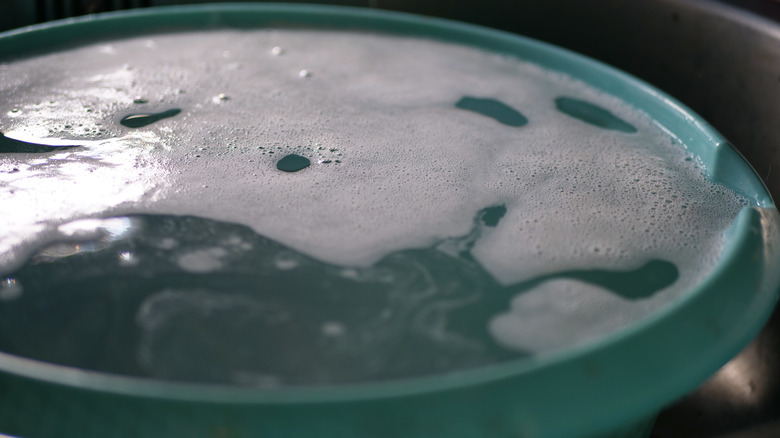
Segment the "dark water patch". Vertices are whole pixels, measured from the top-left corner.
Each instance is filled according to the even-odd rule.
[[[507,210],[505,205],[499,205],[497,206],[489,207],[481,210],[481,219],[484,224],[489,227],[496,227],[501,219],[505,216]]]
[[[623,271],[592,270],[584,271],[577,271],[561,274],[563,276],[593,284],[608,290],[624,298],[632,300],[647,298],[653,295],[658,291],[672,285],[679,278],[679,271],[673,263],[663,260],[653,259],[635,270]]]
[[[59,145],[43,144],[18,140],[7,137],[0,132],[0,153],[44,153],[55,152],[59,150],[74,148],[80,146],[71,144],[63,145]]]
[[[607,110],[601,107],[586,101],[567,97],[560,97],[555,100],[557,109],[563,113],[595,126],[606,129],[629,133],[634,133],[638,131],[635,127],[619,118]]]
[[[630,299],[643,299],[675,282],[678,274],[675,265],[658,259],[630,271],[578,270],[555,273],[508,286],[498,283],[469,253],[485,227],[494,227],[507,212],[504,205],[485,208],[475,215],[473,229],[466,235],[443,240],[432,247],[403,250],[389,254],[370,267],[346,267],[325,263],[263,236],[244,226],[196,217],[153,215],[131,216],[127,230],[114,238],[78,244],[89,251],[64,251],[60,248],[44,248],[10,277],[25,285],[22,294],[0,305],[0,351],[60,364],[114,373],[179,381],[246,384],[271,376],[288,385],[375,381],[445,373],[527,356],[532,352],[510,350],[497,344],[487,329],[490,319],[508,310],[514,297],[552,279],[569,278],[601,286],[605,291]],[[209,269],[192,271],[200,265]],[[196,262],[202,256],[209,263]]]
[[[492,118],[501,123],[509,126],[518,127],[524,126],[528,123],[528,119],[518,111],[504,103],[498,100],[490,98],[479,98],[464,96],[454,105],[458,108],[470,111]]]
[[[352,268],[320,262],[242,226],[198,217],[132,216],[133,227],[121,237],[89,251],[73,252],[43,250],[12,276],[25,286],[23,295],[0,306],[0,350],[22,356],[87,369],[170,380],[235,384],[236,373],[276,376],[288,385],[383,380],[466,369],[524,355],[495,345],[482,323],[459,332],[450,330],[446,322],[450,307],[475,305],[480,295],[501,288],[478,264],[431,248],[397,251],[368,268]],[[195,274],[182,267],[182,261],[195,254],[205,254],[218,247],[219,268]],[[335,323],[344,330],[337,336],[323,335],[323,328]],[[123,254],[132,253],[133,265],[122,264]]]
[[[624,271],[604,270],[577,270],[560,272],[540,277],[512,286],[514,293],[531,289],[545,281],[556,279],[573,279],[599,286],[624,298],[631,300],[647,298],[659,291],[672,285],[679,278],[679,272],[676,266],[672,263],[664,260],[652,259],[637,269]]]
[[[277,169],[286,172],[296,172],[310,166],[311,162],[308,158],[295,154],[289,154],[280,159],[277,163]]]
[[[163,119],[178,115],[182,109],[174,108],[168,110],[156,113],[140,113],[130,114],[124,117],[120,121],[121,125],[131,128],[137,128],[149,125]]]

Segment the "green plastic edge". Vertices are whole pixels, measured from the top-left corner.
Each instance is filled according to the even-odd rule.
[[[550,45],[503,32],[450,21],[406,14],[327,6],[223,4],[159,8],[107,14],[34,26],[0,34],[0,60],[51,46],[52,40],[64,45],[86,42],[86,36],[123,36],[153,30],[158,32],[214,28],[255,28],[284,25],[313,25],[343,29],[360,29],[423,36],[480,47],[496,52],[516,55],[550,69],[562,71],[623,100],[647,113],[671,133],[687,135],[679,139],[702,161],[712,180],[726,185],[755,201],[757,207],[745,208],[735,222],[718,266],[706,282],[674,305],[623,332],[589,345],[517,363],[510,363],[444,376],[334,388],[310,388],[258,391],[238,388],[164,383],[75,370],[0,354],[0,369],[17,376],[100,393],[128,395],[147,399],[240,405],[337,405],[350,406],[389,402],[402,396],[406,405],[434,397],[450,406],[445,413],[457,412],[463,397],[496,401],[516,414],[518,430],[527,431],[531,437],[544,430],[545,436],[564,436],[573,430],[585,434],[601,432],[609,426],[644,417],[696,386],[742,348],[759,330],[768,317],[777,299],[778,275],[772,272],[778,264],[778,214],[765,187],[742,157],[714,129],[681,104],[647,84],[603,64]],[[640,372],[625,373],[626,357],[643,357]],[[560,408],[561,400],[580,409],[571,419]],[[664,375],[662,381],[649,384],[638,376]],[[517,393],[537,393],[531,406],[524,400]],[[696,355],[695,365],[681,363],[680,358]],[[554,382],[564,380],[570,385],[562,392]],[[745,287],[745,280],[759,278],[762,282]],[[747,289],[755,293],[746,300],[739,291]],[[645,358],[648,348],[662,354]],[[673,344],[657,345],[659,339],[672,340]],[[642,397],[624,397],[641,390]],[[472,416],[462,411],[463,419]]]

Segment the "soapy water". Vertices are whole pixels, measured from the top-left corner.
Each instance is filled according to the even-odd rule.
[[[598,339],[656,312],[705,278],[717,261],[725,231],[748,200],[706,180],[695,159],[643,114],[575,80],[514,59],[446,43],[382,35],[290,30],[184,33],[123,40],[10,62],[0,72],[0,98],[14,109],[0,115],[0,126],[11,138],[68,139],[81,147],[28,150],[10,139],[0,146],[0,202],[14,214],[0,216],[0,272],[7,281],[0,291],[0,350],[47,361],[116,373],[176,380],[260,385],[301,384],[392,379],[459,370],[549,352]]]
[[[679,272],[669,261],[653,260],[630,271],[593,270],[560,272],[504,287],[471,258],[468,250],[486,227],[497,227],[504,206],[483,209],[473,221],[473,230],[464,236],[445,240],[429,248],[412,249],[391,253],[369,268],[347,268],[321,262],[257,234],[243,226],[192,217],[162,216],[136,216],[91,222],[98,234],[94,240],[55,244],[42,250],[12,276],[14,288],[25,288],[14,297],[10,291],[0,309],[0,351],[86,369],[179,381],[245,384],[248,376],[273,376],[273,380],[257,379],[264,385],[294,385],[385,380],[454,371],[526,356],[532,352],[504,345],[490,334],[488,322],[509,309],[511,301],[550,282],[564,280],[593,285],[621,300],[645,299],[675,282]],[[461,247],[462,252],[453,256],[440,248]],[[107,231],[118,222],[126,226],[120,233]]]

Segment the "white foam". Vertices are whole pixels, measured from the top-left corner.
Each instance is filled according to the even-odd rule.
[[[467,234],[479,209],[504,203],[508,211],[497,227],[486,230],[473,249],[475,258],[504,285],[548,273],[581,268],[630,269],[651,258],[665,258],[679,266],[681,278],[672,288],[640,304],[615,305],[619,312],[636,305],[649,313],[704,278],[717,260],[723,234],[742,206],[738,197],[707,182],[679,145],[641,113],[568,77],[510,58],[455,45],[410,38],[340,32],[277,30],[271,31],[221,31],[148,36],[73,49],[9,63],[0,73],[0,100],[9,108],[0,115],[0,127],[7,135],[86,140],[83,147],[45,155],[0,154],[0,170],[0,201],[6,213],[0,216],[0,273],[19,265],[33,247],[57,234],[41,234],[50,227],[79,218],[136,213],[193,215],[246,224],[259,233],[316,258],[347,267],[367,266],[397,250],[427,246],[438,240]],[[606,131],[559,113],[553,100],[561,95],[584,99],[610,110],[639,129],[636,134]],[[528,117],[529,125],[516,129],[453,105],[463,96],[498,98]],[[183,109],[179,115],[139,129],[124,128],[116,122],[125,114],[175,108]],[[190,272],[206,272],[221,267],[224,254],[209,249],[180,256],[179,265]],[[310,158],[311,167],[289,174],[276,170],[276,161],[289,152]],[[494,327],[514,325],[517,319],[498,318]],[[143,96],[149,103],[134,103],[134,96]],[[284,261],[280,269],[295,268]],[[565,282],[566,290],[580,287]],[[503,333],[496,336],[511,345]]]
[[[626,299],[607,293],[599,287],[574,280],[560,279],[545,282],[532,290],[520,294],[512,300],[510,311],[495,316],[489,323],[490,329],[497,341],[507,347],[527,351],[544,351],[553,350],[593,340],[631,322],[634,318],[642,316],[642,309],[635,306],[627,305]]]

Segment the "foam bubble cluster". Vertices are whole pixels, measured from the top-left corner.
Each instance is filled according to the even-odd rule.
[[[428,247],[471,232],[477,212],[491,206],[503,206],[502,214],[469,245],[469,256],[504,287],[558,272],[588,269],[632,270],[655,258],[676,264],[681,275],[673,285],[646,300],[599,300],[594,286],[570,279],[541,284],[536,294],[516,299],[510,308],[485,322],[500,345],[526,351],[542,351],[592,339],[658,309],[704,278],[717,261],[725,232],[746,201],[723,187],[708,182],[696,160],[646,115],[576,80],[516,59],[457,45],[400,36],[328,31],[280,30],[224,31],[146,36],[81,47],[11,62],[0,67],[0,129],[10,138],[81,140],[76,148],[0,154],[0,200],[6,213],[0,216],[0,271],[9,272],[21,265],[34,250],[62,238],[56,227],[77,219],[135,214],[188,215],[243,224],[257,233],[348,273],[367,268],[396,251]],[[189,298],[180,291],[166,289],[143,303],[142,327],[168,327],[164,320],[149,319],[153,310],[238,313],[244,305],[208,297],[208,305],[181,304],[208,295],[202,290]],[[224,269],[232,249],[213,247],[178,251],[174,263],[188,273],[203,274]],[[333,340],[353,335],[340,321],[325,321],[316,329]],[[522,332],[527,324],[563,328],[549,339]],[[281,257],[274,263],[280,271],[300,270],[298,259]],[[586,306],[569,326],[562,324],[578,306]],[[176,240],[160,240],[160,248],[174,248]],[[527,317],[539,308],[553,316]],[[155,363],[146,350],[143,363]],[[604,319],[602,309],[618,317]]]

